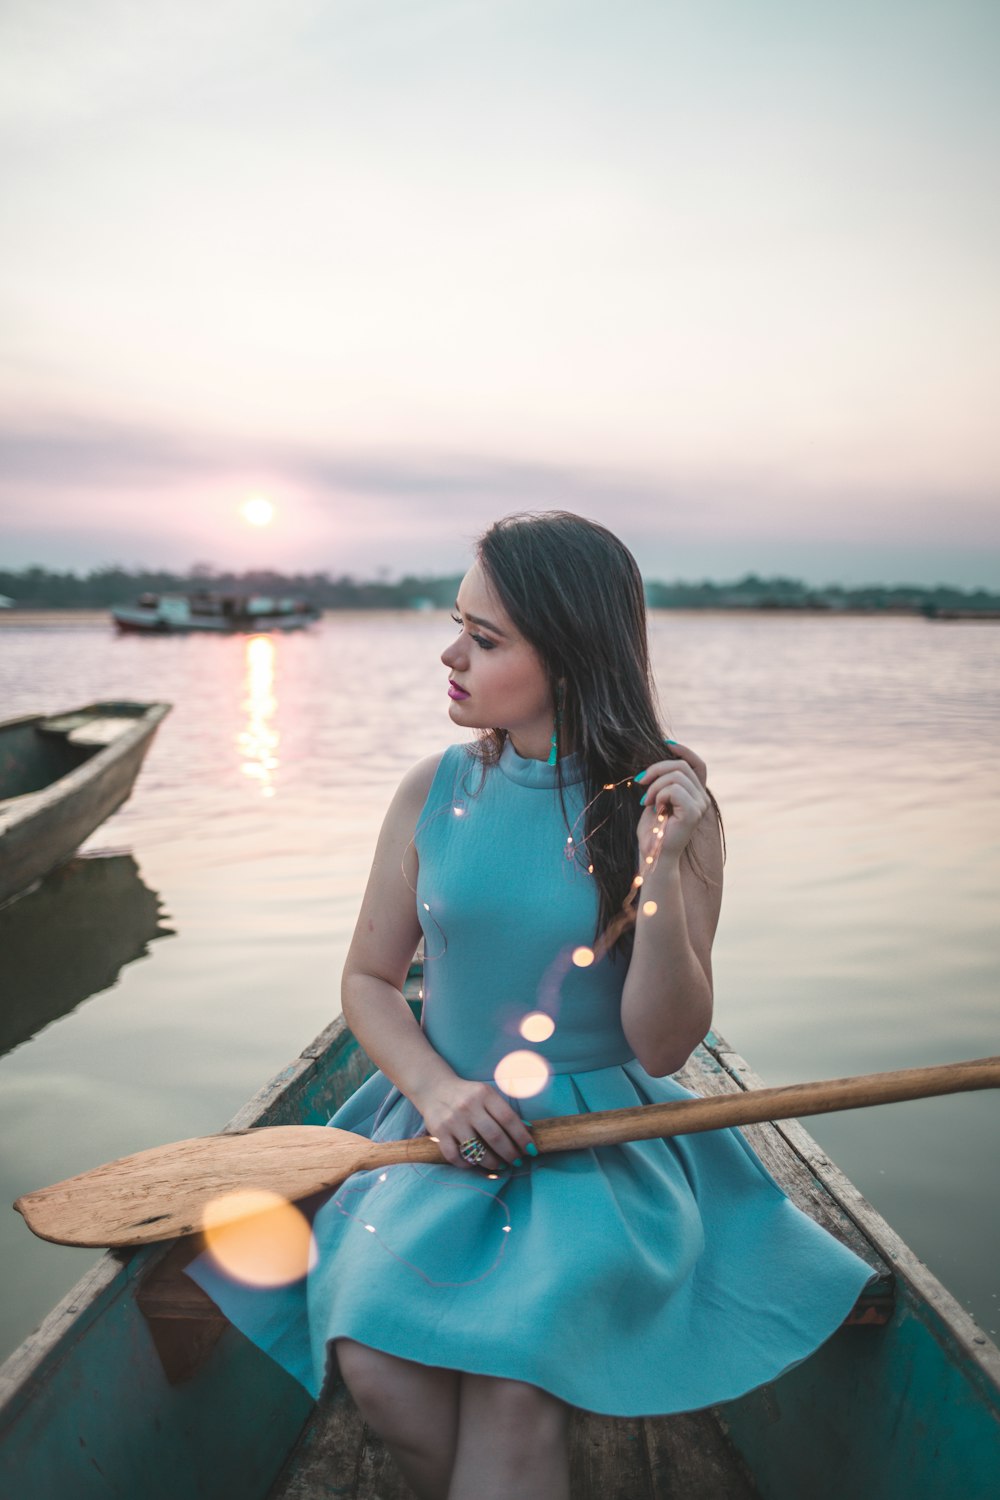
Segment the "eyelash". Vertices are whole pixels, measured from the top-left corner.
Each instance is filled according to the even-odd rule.
[[[480,635],[471,633],[471,638],[482,650],[491,650],[495,648],[495,643]],[[462,626],[464,622],[460,616],[452,613],[451,617],[457,625]]]

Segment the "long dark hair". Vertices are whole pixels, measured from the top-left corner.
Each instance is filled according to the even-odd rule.
[[[562,705],[558,741],[571,747],[582,759],[586,792],[585,847],[600,897],[595,941],[605,934],[626,953],[631,947],[631,925],[620,920],[637,870],[636,827],[640,789],[620,784],[651,763],[672,757],[660,721],[650,666],[644,590],[638,566],[626,546],[605,527],[566,511],[508,515],[491,526],[477,542],[477,557],[512,623],[538,654],[548,677],[554,701]],[[502,728],[483,730],[476,749],[484,766],[496,763],[508,734]],[[563,796],[561,773],[556,781]]]

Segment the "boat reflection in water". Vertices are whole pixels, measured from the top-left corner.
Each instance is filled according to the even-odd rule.
[[[0,910],[0,953],[2,957],[2,1003],[0,1007],[0,1055],[9,1051],[92,996],[113,986],[124,966],[146,954],[150,943],[174,932],[163,924],[160,897],[144,884],[132,854],[117,852],[76,857],[49,874],[36,888]]]
[[[245,646],[246,696],[243,706],[248,716],[246,727],[239,733],[238,744],[241,756],[241,769],[246,776],[258,783],[262,796],[271,797],[275,794],[274,773],[278,765],[277,750],[280,737],[272,722],[277,706],[274,694],[275,666],[275,642],[264,634],[248,639]]]

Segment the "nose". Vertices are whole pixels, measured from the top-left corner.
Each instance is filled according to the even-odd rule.
[[[441,654],[440,659],[444,665],[450,669],[462,670],[462,663],[467,661],[467,656],[462,645],[461,635],[457,640],[449,644]]]

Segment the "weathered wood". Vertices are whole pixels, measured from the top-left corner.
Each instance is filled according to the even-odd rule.
[[[413,1493],[402,1477],[381,1439],[366,1424],[357,1479],[357,1490],[358,1500],[413,1500]]]
[[[56,719],[45,721],[37,716],[0,725],[0,739],[21,742],[27,735],[38,746],[17,752],[16,760],[25,754],[38,756],[39,774],[24,777],[20,764],[12,773],[22,778],[13,788],[0,781],[0,790],[20,792],[0,810],[0,904],[23,891],[63,861],[128,798],[159,723],[171,709],[169,704],[108,704],[95,704],[70,716],[106,717],[114,712],[131,721],[112,742],[98,747],[68,742]],[[47,727],[50,732],[45,738],[39,731]]]
[[[885,1323],[891,1315],[894,1302],[893,1270],[801,1156],[791,1147],[782,1124],[767,1122],[744,1126],[741,1131],[767,1170],[795,1204],[869,1264],[878,1278],[862,1292],[848,1323]],[[678,1075],[679,1083],[706,1097],[737,1093],[746,1088],[764,1087],[757,1078],[745,1079],[746,1064],[735,1053],[720,1051],[706,1043]],[[732,1071],[723,1064],[728,1057]]]
[[[191,1379],[169,1385],[136,1302],[138,1285],[168,1257],[167,1246],[106,1255],[0,1371],[0,1493],[105,1500],[111,1493],[146,1499],[263,1500],[307,1419],[311,1403],[296,1383],[231,1327],[226,1327],[211,1357]],[[767,1166],[797,1202],[797,1179],[814,1212],[827,1191],[835,1201],[830,1221],[835,1233],[862,1228],[897,1274],[901,1303],[887,1328],[840,1330],[815,1354],[771,1384],[721,1408],[719,1417],[768,1500],[841,1500],[844,1494],[891,1500],[941,1500],[941,1496],[986,1497],[997,1493],[1000,1474],[1000,1353],[835,1167],[801,1126],[792,1122],[759,1128],[778,1142]],[[323,1123],[368,1074],[371,1066],[339,1019],[230,1121],[230,1128],[294,1122]],[[648,1419],[644,1427],[655,1500],[698,1490],[684,1466],[683,1427],[697,1418]],[[703,1094],[757,1083],[746,1064],[716,1035],[698,1053],[680,1081]],[[392,1494],[377,1442],[361,1430],[351,1473],[320,1468],[322,1495],[353,1494],[363,1472],[374,1474],[381,1491],[355,1494],[357,1500]],[[418,1000],[419,976],[414,972],[406,987],[409,999]],[[574,1500],[632,1500],[612,1492]],[[758,1127],[747,1127],[757,1147]]]
[[[364,1424],[345,1386],[338,1382],[328,1395],[324,1395],[268,1494],[267,1500],[323,1500],[335,1495],[338,1500],[359,1500],[359,1478],[367,1435]]]
[[[175,1384],[190,1379],[206,1361],[228,1324],[226,1317],[199,1286],[183,1273],[202,1246],[199,1236],[191,1236],[175,1243],[156,1268],[156,1274],[145,1277],[136,1294],[136,1302],[147,1323],[161,1364],[169,1382]]]
[[[604,1145],[734,1127],[752,1123],[815,1115],[935,1096],[1000,1087],[1000,1055],[954,1063],[726,1094],[710,1099],[684,1100],[533,1121],[532,1131],[540,1152]]]
[[[770,1126],[789,1149],[784,1158],[791,1176],[797,1159],[812,1176],[826,1201],[835,1205],[854,1233],[844,1241],[852,1247],[868,1246],[862,1257],[875,1267],[878,1260],[889,1267],[893,1278],[904,1279],[915,1302],[932,1315],[940,1339],[948,1344],[989,1402],[995,1402],[1000,1384],[1000,1350],[865,1197],[797,1120],[785,1120]],[[742,1087],[757,1089],[761,1081],[747,1063],[719,1036],[711,1036],[706,1044],[716,1062]],[[829,1223],[832,1232],[844,1239],[842,1230]]]
[[[247,1216],[240,1199],[225,1200],[245,1188],[265,1189],[292,1202],[336,1186],[355,1173],[407,1162],[444,1162],[442,1152],[433,1137],[374,1142],[363,1136],[332,1128],[300,1125],[227,1133],[181,1141],[130,1155],[16,1199],[15,1206],[37,1236],[60,1243],[87,1246],[118,1246],[153,1242],[201,1230],[208,1209],[217,1223]],[[751,1123],[1000,1086],[1000,1057],[908,1070],[654,1104],[534,1121],[531,1130],[540,1153],[672,1136]]]
[[[652,1500],[758,1500],[758,1492],[740,1456],[723,1432],[716,1413],[707,1410],[646,1419],[644,1426],[652,1479]]]
[[[651,1500],[653,1496],[648,1453],[641,1419],[622,1419],[575,1411],[571,1415],[569,1435],[570,1493],[575,1500]]]
[[[573,1500],[759,1500],[757,1490],[714,1413],[708,1411],[661,1418],[619,1419],[573,1410],[569,1425],[570,1489]],[[337,1383],[331,1393],[322,1399],[266,1500],[386,1500],[413,1500],[383,1442],[363,1422],[342,1383]]]

